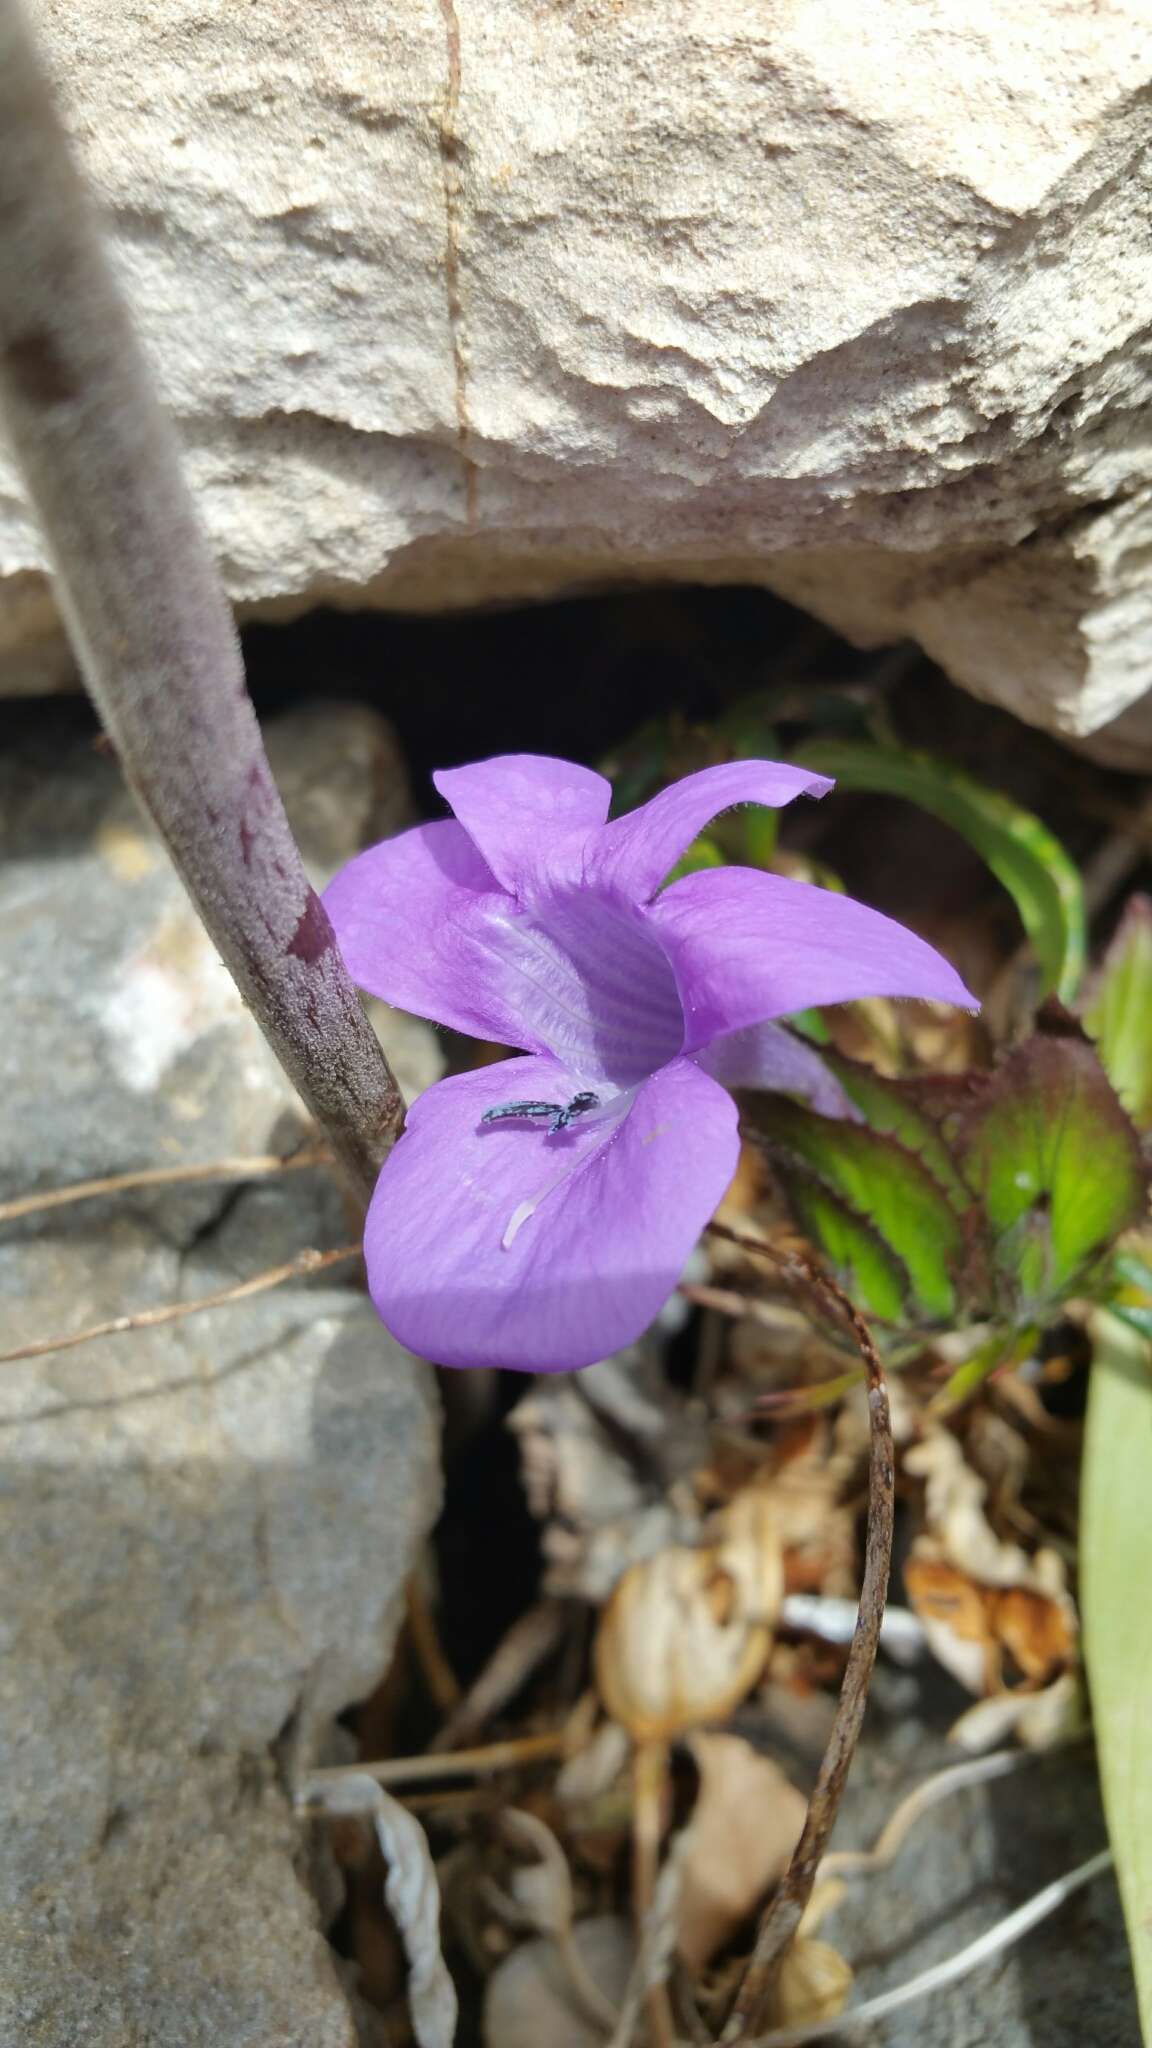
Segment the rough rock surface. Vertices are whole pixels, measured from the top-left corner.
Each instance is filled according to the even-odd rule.
[[[36,11],[77,139],[113,220],[120,266],[155,355],[231,592],[245,608],[285,611],[321,600],[437,608],[648,576],[763,581],[862,641],[915,638],[959,681],[1044,726],[1152,757],[1152,708],[1106,730],[1152,682],[1149,334],[1152,315],[1146,0],[1078,7],[1067,0],[769,0],[561,0],[418,0],[309,9],[291,0],[38,0]],[[36,540],[8,473],[0,475],[0,690],[43,685],[62,673]]]
[[[852,1960],[858,1972],[857,1998],[894,1990],[916,1974],[955,1955],[1025,1901],[1090,1858],[1106,1841],[1094,1758],[1080,1747],[1024,1762],[1017,1772],[956,1794],[919,1819],[887,1872],[849,1881],[842,1902],[818,1930]],[[855,2036],[869,2048],[1076,2048],[1087,2039],[1114,2048],[1140,2048],[1141,2036],[1116,1878],[1106,1871],[1018,1942],[954,1984],[906,2006]],[[932,1685],[882,1667],[835,1836],[835,1848],[871,1846],[899,1800],[934,1772],[957,1764],[958,1752],[938,1731],[962,1699],[957,1688],[945,1714],[933,1710]],[[941,1680],[936,1695],[953,1692],[949,1681]]]
[[[429,1372],[390,1342],[348,1271],[202,1315],[3,1368],[0,1378],[0,1542],[6,1562],[0,1669],[0,1747],[8,1796],[0,1856],[0,2048],[352,2048],[355,2027],[303,1875],[304,1844],[283,1783],[296,1752],[306,1758],[339,1710],[371,1689],[386,1663],[413,1554],[438,1505],[437,1429]],[[170,868],[124,794],[114,761],[68,731],[73,711],[22,713],[0,763],[0,975],[6,994],[0,1053],[0,1197],[84,1176],[290,1146],[302,1123],[295,1099],[197,929]],[[140,1307],[217,1290],[311,1245],[341,1244],[350,1234],[342,1199],[326,1175],[304,1172],[241,1189],[220,1185],[121,1195],[0,1227],[0,1324],[5,1348]],[[270,748],[318,878],[372,831],[399,822],[404,787],[385,731],[369,712],[338,708],[279,721]],[[405,1034],[410,1088],[436,1077],[436,1048]]]

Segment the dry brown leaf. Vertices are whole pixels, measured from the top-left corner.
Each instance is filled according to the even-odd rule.
[[[747,1620],[738,1606],[732,1577],[718,1567],[714,1553],[676,1547],[630,1569],[618,1585],[604,1613],[596,1640],[595,1663],[597,1682],[606,1707],[637,1741],[662,1740],[729,1712],[751,1687],[763,1666],[771,1633],[763,1622]]]
[[[742,1141],[735,1171],[718,1208],[718,1214],[735,1224],[740,1224],[755,1208],[764,1190],[766,1174],[763,1152],[750,1143]]]
[[[830,2020],[843,2011],[853,1980],[852,1968],[832,1945],[822,1940],[798,1935],[785,1952],[776,1981],[774,2026],[797,2027]]]
[[[1031,1585],[1034,1576],[1031,1561],[1021,1546],[1003,1541],[992,1528],[984,1509],[988,1486],[966,1461],[960,1444],[950,1431],[936,1426],[905,1453],[905,1471],[925,1480],[924,1516],[927,1535],[932,1539],[932,1554],[984,1585]],[[921,1539],[917,1549],[927,1548]]]
[[[715,1540],[699,1550],[675,1545],[630,1568],[616,1586],[602,1617],[595,1645],[596,1681],[607,1710],[639,1742],[666,1740],[729,1712],[749,1690],[763,1667],[784,1591],[779,1537],[770,1505],[762,1489],[750,1488],[714,1520]]]
[[[1041,1552],[1029,1563],[1031,1577],[1048,1580],[1054,1591],[1038,1590],[1035,1585],[1003,1588],[983,1585],[947,1564],[915,1551],[905,1565],[904,1576],[909,1598],[938,1660],[972,1693],[994,1695],[1003,1691],[1003,1659],[1007,1652],[1029,1688],[1043,1686],[1073,1662],[1078,1645],[1073,1609],[1062,1585],[1063,1568],[1053,1552]]]
[[[1032,1553],[999,1537],[985,1513],[986,1482],[967,1462],[959,1441],[947,1429],[935,1428],[905,1455],[906,1470],[925,1479],[925,1533],[916,1538],[904,1572],[909,1599],[924,1627],[934,1655],[970,1692],[996,1699],[1004,1691],[1003,1663],[1007,1654],[1029,1690],[1048,1683],[1076,1659],[1078,1627],[1063,1560],[1055,1550],[1042,1548]]]
[[[950,1739],[970,1753],[979,1754],[998,1747],[1014,1736],[1026,1749],[1045,1750],[1060,1747],[1084,1733],[1088,1720],[1084,1690],[1077,1671],[1065,1671],[1051,1684],[1038,1692],[1020,1687],[977,1702],[963,1713],[949,1732]]]
[[[709,1526],[709,1535],[714,1538],[717,1569],[730,1575],[736,1588],[738,1605],[746,1620],[774,1625],[778,1619],[784,1592],[782,1545],[775,1496],[764,1486],[756,1483],[739,1492]]]
[[[590,1737],[584,1747],[564,1761],[555,1780],[555,1794],[566,1808],[590,1805],[604,1796],[621,1776],[629,1759],[629,1745],[626,1732],[617,1722],[609,1720],[602,1723]]]
[[[904,1565],[904,1581],[911,1606],[923,1626],[932,1654],[969,1692],[979,1695],[995,1690],[999,1682],[1000,1659],[984,1590],[949,1564],[913,1554]]]
[[[920,1069],[937,1074],[966,1075],[971,1069],[987,1064],[986,1032],[978,1018],[956,1008],[926,1003],[902,1004],[896,1017],[908,1060]],[[985,948],[973,948],[970,922],[959,931],[950,925],[948,938],[936,941],[951,959],[958,953],[982,956]],[[973,985],[987,986],[992,974],[983,979],[979,970],[968,966],[963,971],[977,976]]]
[[[536,1815],[523,1809],[507,1808],[497,1818],[497,1828],[507,1845],[519,1852],[526,1852],[532,1860],[513,1866],[507,1894],[489,1880],[487,1889],[502,1917],[555,1940],[575,2006],[579,2012],[607,2031],[614,2027],[617,2015],[615,2005],[607,1999],[586,1967],[573,1931],[574,1897],[571,1873],[564,1850],[552,1830]]]
[[[700,1513],[689,1486],[675,1483],[702,1463],[705,1449],[704,1422],[658,1375],[656,1350],[642,1343],[575,1376],[555,1376],[541,1381],[514,1409],[507,1424],[518,1441],[523,1482],[531,1512],[544,1524],[541,1541],[546,1563],[545,1594],[603,1602],[626,1569],[671,1543],[692,1541],[699,1531]]]
[[[824,1419],[810,1431],[806,1442],[783,1463],[776,1477],[773,1499],[786,1555],[788,1589],[845,1597],[857,1592],[859,1567],[854,1511],[844,1501],[853,1460],[844,1456]]]
[[[534,1388],[514,1409],[507,1423],[519,1444],[524,1485],[531,1513],[543,1522],[556,1515],[577,1527],[609,1521],[637,1510],[651,1497],[642,1475],[619,1443],[608,1439],[594,1411],[569,1379],[557,1377]]]
[[[695,1475],[697,1491],[703,1499],[766,1498],[770,1503],[784,1557],[787,1590],[847,1597],[857,1590],[858,1576],[855,1511],[845,1503],[846,1479],[854,1481],[861,1458],[841,1456],[827,1418],[810,1416],[776,1423],[771,1444],[717,1438],[710,1463]],[[860,1446],[866,1459],[868,1440],[866,1416]],[[746,1415],[747,1393],[740,1396],[740,1414]],[[805,1375],[793,1369],[792,1374],[798,1385]],[[828,1377],[827,1365],[816,1377]]]
[[[781,1878],[803,1826],[806,1801],[775,1762],[757,1753],[744,1738],[725,1734],[696,1734],[689,1745],[701,1778],[697,1799],[685,1840],[677,1928],[677,1951],[690,1970],[701,1970],[754,1910],[762,1895]]]
[[[437,1878],[425,1834],[413,1816],[368,1775],[351,1771],[330,1781],[316,1776],[302,1787],[304,1799],[331,1815],[369,1814],[386,1865],[384,1899],[401,1936],[408,1960],[407,1995],[413,2033],[419,2048],[452,2048],[457,2022],[457,1994],[442,1957],[440,1942],[440,1899]]]
[[[605,2029],[581,2009],[555,1942],[542,1936],[522,1944],[500,1964],[488,1982],[484,2005],[483,2036],[487,2048],[603,2048]],[[576,1923],[572,1938],[580,1960],[608,2000],[614,2004],[623,1998],[633,1958],[633,1937],[626,1921],[614,1916],[599,1916]]]
[[[531,1859],[512,1866],[507,1899],[500,1898],[508,1916],[539,1934],[564,1935],[571,1930],[574,1908],[572,1882],[568,1862],[555,1835],[537,1815],[517,1808],[504,1808],[495,1818],[496,1830],[508,1846]]]
[[[1024,1587],[1014,1587],[996,1594],[993,1601],[994,1627],[999,1640],[1027,1680],[1043,1685],[1071,1661],[1076,1653],[1076,1632],[1068,1608],[1049,1596]]]

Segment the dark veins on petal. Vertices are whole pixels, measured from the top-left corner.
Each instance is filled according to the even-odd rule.
[[[575,1074],[626,1089],[657,1070],[678,1054],[683,1040],[683,1013],[671,964],[640,913],[587,890],[553,893],[530,908],[500,914],[499,952],[505,971],[507,995],[543,1042]]]

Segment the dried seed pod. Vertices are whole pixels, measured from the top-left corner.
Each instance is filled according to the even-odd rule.
[[[842,1955],[828,1943],[799,1934],[793,1941],[782,1957],[775,1990],[774,2026],[786,2028],[831,2020],[843,2011],[853,1980],[852,1969]]]
[[[728,1714],[751,1687],[763,1667],[784,1593],[780,1544],[770,1504],[762,1489],[748,1488],[717,1519],[716,1540],[701,1550],[673,1546],[632,1567],[619,1581],[601,1619],[595,1650],[596,1681],[607,1710],[638,1742],[667,1741],[693,1727]]]

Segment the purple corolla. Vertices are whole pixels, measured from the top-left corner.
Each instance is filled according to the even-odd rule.
[[[433,780],[456,817],[417,827],[360,854],[330,884],[325,901],[349,973],[365,990],[453,1029],[524,1050],[521,1056],[444,1080],[419,1097],[381,1174],[366,1221],[365,1253],[372,1298],[385,1325],[407,1347],[443,1365],[551,1371],[582,1367],[637,1337],[673,1291],[696,1239],[722,1197],[738,1160],[737,1111],[724,1083],[801,1092],[828,1114],[844,1109],[839,1090],[815,1053],[771,1020],[806,1007],[882,994],[975,1005],[956,973],[933,948],[886,917],[844,896],[753,869],[726,867],[695,872],[661,889],[670,869],[709,819],[738,802],[781,806],[801,794],[824,796],[829,780],[796,766],[743,760],[692,774],[628,815],[607,823],[611,786],[593,770],[558,759],[518,754],[438,773]]]

